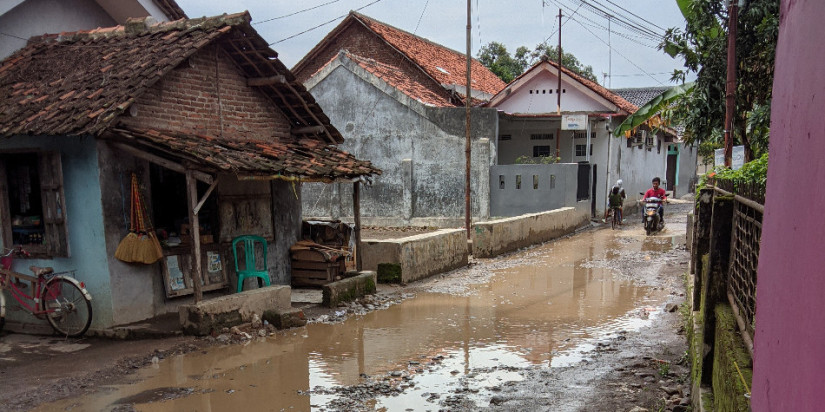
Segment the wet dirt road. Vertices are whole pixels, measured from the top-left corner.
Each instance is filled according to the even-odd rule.
[[[657,236],[646,237],[639,223],[631,222],[619,230],[599,228],[503,257],[477,262],[470,268],[458,270],[408,287],[403,302],[335,323],[319,322],[239,345],[216,346],[203,351],[169,357],[139,371],[133,383],[106,387],[93,395],[42,405],[38,410],[130,410],[161,411],[200,410],[387,410],[391,411],[462,410],[591,410],[601,389],[613,393],[622,388],[605,388],[605,376],[622,370],[619,364],[643,361],[645,348],[665,345],[665,339],[673,340],[673,314],[664,311],[665,304],[684,301],[681,273],[686,272],[687,253],[684,249],[684,207],[674,206],[667,217],[668,229]]]

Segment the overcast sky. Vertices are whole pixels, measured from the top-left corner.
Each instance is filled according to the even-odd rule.
[[[558,43],[558,10],[562,8],[562,46],[564,51],[572,53],[584,64],[592,66],[600,84],[615,88],[671,85],[670,72],[682,66],[681,62],[671,58],[655,48],[657,42],[651,38],[650,32],[661,34],[669,27],[684,28],[684,20],[674,0],[545,0],[544,8],[541,0],[472,0],[472,54],[475,58],[481,46],[493,41],[503,43],[511,54],[520,46],[532,48],[545,41],[553,45]],[[253,27],[268,41],[287,67],[292,67],[338,24],[349,11],[359,9],[360,13],[463,53],[466,49],[466,0],[238,0],[231,2],[216,0],[176,0],[190,18],[239,12],[247,9],[251,14]],[[332,22],[302,34],[298,34],[332,20]],[[608,18],[604,14],[610,14],[610,36],[607,29]],[[602,74],[612,72],[612,78],[606,79]]]

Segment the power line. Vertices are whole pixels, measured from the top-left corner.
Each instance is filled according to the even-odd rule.
[[[346,17],[349,14],[345,14],[335,18],[303,31],[279,40],[268,44],[270,46],[286,41],[304,34],[329,24]],[[383,0],[375,0],[361,7],[354,10],[355,11],[359,11]]]
[[[28,41],[28,39],[24,38],[14,35],[3,32],[0,32],[0,35],[2,35],[13,38],[21,40]]]
[[[312,10],[331,4],[332,4],[337,2],[341,0],[332,0],[325,3],[315,6],[301,10],[288,14],[276,17],[271,18],[257,22],[252,24],[260,24],[284,18],[293,16],[304,12]]]
[[[630,41],[642,46],[654,49],[657,47],[643,42],[645,40],[649,41],[650,39],[646,37],[644,38],[621,32],[617,31],[610,31],[613,33]],[[578,16],[583,19],[591,23],[591,27],[592,27],[607,31],[608,28],[583,15],[579,14]],[[554,0],[551,0],[557,5],[568,10],[572,10],[572,7],[561,3]],[[578,24],[583,24],[581,21],[577,20]],[[599,15],[600,18],[605,16]]]
[[[625,56],[614,49],[611,48],[611,50],[626,60],[635,67],[652,79],[661,85],[666,86],[665,84],[661,82],[643,69],[630,59]],[[574,19],[578,23],[587,31],[592,35],[609,47],[610,45],[594,33],[588,28],[579,21]]]
[[[610,0],[604,0],[611,4],[628,13],[641,20],[641,21],[646,23],[654,27],[655,27],[663,32],[667,30],[663,28],[650,21],[645,19],[626,9]],[[599,1],[597,0],[593,0],[597,2]]]

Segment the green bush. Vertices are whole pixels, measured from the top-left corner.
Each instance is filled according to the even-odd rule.
[[[768,154],[766,153],[759,158],[745,164],[738,170],[729,169],[722,166],[717,166],[711,171],[700,177],[697,187],[696,193],[697,199],[700,190],[706,187],[709,180],[721,181],[748,182],[764,187],[767,180]]]

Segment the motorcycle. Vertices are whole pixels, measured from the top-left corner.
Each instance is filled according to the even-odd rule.
[[[664,223],[661,218],[659,211],[662,207],[662,199],[655,197],[651,197],[644,200],[645,204],[643,213],[644,219],[643,223],[646,233],[648,236],[655,232],[661,231],[664,227]]]

